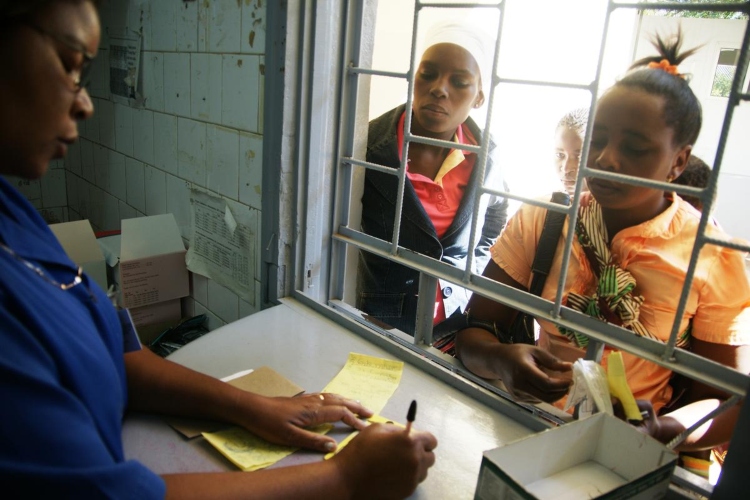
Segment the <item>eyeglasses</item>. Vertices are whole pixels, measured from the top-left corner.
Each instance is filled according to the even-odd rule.
[[[87,52],[83,44],[68,37],[50,32],[32,23],[27,22],[26,25],[45,37],[46,36],[83,55],[83,62],[79,70],[75,73],[63,60],[63,65],[68,72],[72,74],[73,91],[78,93],[90,83],[92,63],[95,56]]]

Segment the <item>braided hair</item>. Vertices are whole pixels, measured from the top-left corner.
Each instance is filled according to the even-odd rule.
[[[640,90],[663,98],[665,102],[663,116],[666,124],[674,130],[674,145],[680,147],[694,144],[698,137],[702,123],[702,112],[700,103],[690,87],[685,75],[676,72],[676,67],[688,57],[694,54],[700,47],[681,52],[683,40],[681,29],[678,28],[677,33],[666,40],[658,35],[653,38],[652,43],[659,54],[637,60],[631,65],[629,73],[613,86]],[[657,66],[667,64],[675,69],[675,75]]]
[[[568,112],[561,118],[557,125],[556,129],[563,128],[569,129],[574,131],[582,137],[584,136],[588,120],[589,108],[585,107],[583,108],[578,108]]]

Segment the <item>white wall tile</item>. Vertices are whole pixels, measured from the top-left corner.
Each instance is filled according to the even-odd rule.
[[[151,15],[152,4],[157,3],[153,0],[137,0],[131,4],[131,18],[137,15],[140,19],[140,24],[141,44],[142,50],[147,51],[151,50],[152,42],[151,38],[152,28],[152,13]]]
[[[179,175],[178,150],[178,133],[177,118],[170,115],[159,113],[154,113],[154,155],[155,165],[161,169],[174,175]]]
[[[209,310],[203,305],[196,301],[194,306],[195,308],[195,315],[205,314],[207,318],[207,322],[206,325],[210,332],[221,327],[225,325],[226,323]]]
[[[142,162],[127,157],[125,167],[126,172],[127,194],[127,204],[142,212],[146,212],[145,191],[145,177],[144,166]]]
[[[243,2],[242,9],[242,32],[241,39],[242,43],[241,50],[242,53],[251,53],[260,54],[265,53],[266,23],[266,2],[262,2],[257,0]]]
[[[238,200],[239,158],[239,133],[235,130],[213,125],[207,125],[207,169],[206,187],[211,190],[233,199]]]
[[[29,200],[38,200],[42,198],[41,183],[38,179],[34,180],[24,179],[17,177],[10,177],[10,176],[5,179]]]
[[[257,135],[241,132],[240,135],[240,159],[239,182],[239,201],[259,210],[262,208],[262,159],[263,155],[262,146],[263,142],[262,137]]]
[[[167,193],[166,188],[166,174],[162,171],[146,164],[144,171],[145,205],[145,213],[150,216],[167,213],[166,208]]]
[[[126,105],[116,104],[115,109],[116,148],[119,152],[129,156],[133,156],[133,117],[134,109]]]
[[[98,105],[95,111],[98,115],[99,129],[99,143],[111,149],[115,149],[115,121],[114,106],[113,101],[102,100],[98,100]]]
[[[192,53],[191,58],[191,114],[193,118],[217,123],[221,122],[222,96],[222,56],[217,54],[206,54]]]
[[[194,2],[183,2],[177,6],[175,14],[176,42],[176,51],[192,52],[197,50],[198,32],[198,4],[203,2],[192,1]]]
[[[92,184],[89,184],[88,212],[87,216],[93,225],[100,229],[104,226],[104,198],[105,194],[103,190]]]
[[[66,157],[66,168],[71,172],[79,176],[83,175],[82,174],[81,167],[81,141],[79,140],[69,147],[67,156]]]
[[[249,303],[244,300],[240,299],[239,302],[239,318],[243,318],[252,315],[258,311],[255,306]]]
[[[141,161],[152,165],[155,163],[154,154],[154,120],[152,111],[145,109],[133,110],[133,156]]]
[[[121,200],[125,201],[127,197],[126,165],[125,156],[115,151],[109,150],[108,158],[109,158],[107,167],[109,171],[109,175],[108,178],[109,182],[108,186],[105,190],[110,194]]]
[[[68,213],[69,221],[78,221],[83,220],[79,213],[68,207]]]
[[[191,272],[190,274],[192,282],[192,297],[199,302],[205,305],[208,304],[208,283],[209,279],[199,274]]]
[[[100,142],[99,121],[98,113],[94,112],[89,118],[82,122],[85,126],[86,133],[85,137],[93,142]],[[95,109],[101,104],[102,100],[100,99],[94,99],[95,103]]]
[[[109,166],[109,152],[110,150],[95,143],[94,148],[94,166],[96,182],[97,187],[104,190],[109,190],[109,177],[110,173]]]
[[[190,116],[190,53],[164,53],[164,108],[165,112],[182,116]]]
[[[110,99],[109,62],[109,55],[107,46],[103,40],[100,44],[100,48],[97,53],[97,56],[92,63],[91,74],[91,81],[87,88],[90,95],[100,99]]]
[[[182,237],[186,239],[190,237],[190,183],[178,177],[167,175],[167,213],[173,213],[181,233]]]
[[[83,178],[78,178],[78,205],[77,210],[83,219],[88,219],[90,211],[90,188],[91,184]]]
[[[253,132],[257,131],[258,122],[259,70],[259,56],[247,55],[223,55],[222,85],[223,89],[222,102],[222,124]]]
[[[261,55],[259,58],[259,76],[258,107],[258,120],[257,133],[263,134],[264,126],[264,114],[265,92],[265,56]]]
[[[106,231],[115,230],[119,230],[121,226],[121,219],[119,213],[119,200],[107,193],[103,193],[104,202],[103,207],[103,220],[101,228]]]
[[[183,118],[178,118],[178,148],[179,176],[202,187],[206,187],[206,124],[194,120]]]
[[[181,303],[182,315],[186,318],[190,318],[195,316],[195,301],[192,297],[188,296],[181,299]]]
[[[141,70],[143,85],[142,90],[146,107],[155,111],[164,111],[164,65],[163,54],[158,52],[143,52]]]
[[[227,322],[236,321],[239,317],[239,300],[237,295],[233,292],[219,284],[213,280],[208,280],[208,308],[220,318]]]
[[[95,183],[95,178],[94,149],[93,143],[85,139],[80,139],[81,147],[81,173],[82,177],[91,183]]]
[[[75,209],[77,211],[79,205],[78,194],[78,189],[79,177],[75,175],[70,172],[67,172],[65,180],[66,186],[66,205],[71,208]]]
[[[206,10],[206,17],[205,15],[206,26],[205,31],[206,35],[206,51],[223,53],[228,52],[235,53],[240,52],[241,46],[242,22],[242,12],[241,3],[234,0],[213,0],[210,2],[201,3],[201,8]]]
[[[119,202],[119,217],[121,221],[127,219],[137,218],[137,213],[135,209],[126,203],[121,200]]]
[[[42,204],[43,208],[60,207],[67,205],[65,171],[57,169],[48,171],[46,175],[41,178],[41,190]]]
[[[175,12],[176,8],[180,7],[182,2],[177,2],[169,0],[154,0],[151,4],[152,31],[151,36],[151,49],[155,51],[172,51],[176,50],[176,35]]]

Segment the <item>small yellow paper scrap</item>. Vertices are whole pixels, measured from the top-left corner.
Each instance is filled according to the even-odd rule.
[[[352,439],[358,435],[359,431],[354,431],[338,444],[336,450],[325,455],[324,458],[326,460],[330,459],[343,449]],[[367,419],[370,423],[386,423],[395,425],[402,428],[405,428],[405,425],[391,420],[386,418],[379,415],[374,415]]]
[[[225,430],[210,433],[206,432],[202,433],[205,439],[236,466],[244,471],[255,471],[269,466],[286,457],[299,448],[272,444],[239,427],[233,427]],[[324,434],[332,430],[332,425],[326,424],[310,429],[313,432]]]
[[[350,353],[346,364],[324,389],[323,392],[335,393],[348,398],[360,401],[362,405],[376,413],[381,412],[383,408],[398,386],[403,370],[403,362],[374,357],[356,353]]]

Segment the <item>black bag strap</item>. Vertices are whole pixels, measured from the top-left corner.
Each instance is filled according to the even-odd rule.
[[[550,270],[557,249],[558,243],[567,214],[559,212],[548,210],[546,215],[544,224],[532,266],[533,277],[529,292],[536,296],[540,296]],[[564,192],[553,192],[551,202],[568,206],[570,203],[570,197]]]

